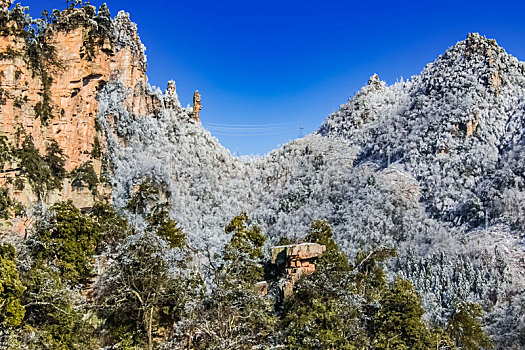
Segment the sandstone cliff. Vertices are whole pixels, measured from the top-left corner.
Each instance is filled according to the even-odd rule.
[[[35,146],[43,156],[53,139],[57,143],[65,158],[64,168],[67,174],[85,164],[92,164],[97,177],[101,176],[105,140],[97,131],[96,118],[98,111],[97,93],[109,82],[119,82],[129,93],[124,103],[125,108],[137,115],[149,115],[161,107],[162,101],[154,94],[146,92],[150,90],[147,84],[145,50],[138,36],[136,25],[131,22],[128,13],[120,12],[113,20],[104,4],[99,10],[89,4],[79,8],[71,7],[63,11],[53,11],[47,18],[36,20],[29,19],[25,9],[19,5],[10,9],[11,1],[3,1],[0,6],[0,136],[5,137],[14,154],[26,137],[32,137]],[[89,207],[95,199],[94,194],[108,192],[108,187],[98,184],[98,192],[71,186],[72,179],[65,178],[61,187],[46,194],[42,201],[48,206],[57,200],[73,200],[78,207]],[[18,179],[25,181],[25,186],[8,186],[13,197],[28,208],[39,199],[27,182],[19,161],[14,157],[4,165],[1,178],[2,184],[11,184]],[[180,108],[173,82],[166,93],[172,97],[171,108]]]

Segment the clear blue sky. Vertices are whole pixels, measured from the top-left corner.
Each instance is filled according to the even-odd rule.
[[[222,1],[212,0],[160,1],[106,0],[113,16],[120,10],[126,10],[139,27],[139,34],[147,48],[149,82],[164,89],[169,79],[175,80],[182,105],[191,103],[193,91],[198,89],[202,96],[203,108],[201,118],[205,126],[212,127],[221,143],[237,154],[263,154],[298,136],[301,122],[305,134],[316,130],[327,116],[345,102],[375,73],[389,84],[402,77],[407,78],[420,72],[424,66],[457,42],[464,39],[469,32],[478,32],[496,40],[509,52],[521,60],[525,60],[525,1],[463,1],[459,0],[411,1],[322,1],[268,0]],[[264,128],[261,132],[276,135],[253,136],[227,136],[237,130],[222,129],[214,124],[241,125],[280,124]],[[21,0],[36,18],[43,8],[65,8],[65,0]],[[105,1],[91,0],[97,6]]]

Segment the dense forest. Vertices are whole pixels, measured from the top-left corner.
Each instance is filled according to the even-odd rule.
[[[410,282],[399,277],[389,283],[382,263],[397,254],[391,249],[359,252],[355,260],[351,262],[334,241],[331,228],[326,221],[314,221],[302,239],[324,245],[328,248],[319,260],[314,274],[300,277],[291,296],[282,297],[277,287],[266,297],[258,295],[253,286],[266,277],[276,282],[283,276],[278,269],[265,261],[262,248],[265,242],[265,235],[258,226],[251,225],[245,212],[235,218],[224,228],[229,240],[220,254],[212,256],[208,271],[199,272],[194,265],[194,250],[188,245],[183,230],[170,218],[164,206],[158,204],[158,191],[145,184],[131,199],[128,205],[130,216],[143,215],[146,221],[145,230],[136,230],[130,221],[118,215],[112,207],[99,202],[87,213],[82,213],[69,202],[59,202],[43,214],[30,238],[11,238],[0,246],[1,271],[0,296],[1,345],[10,349],[95,349],[115,346],[119,349],[153,348],[166,349],[357,349],[469,349],[492,348],[492,343],[481,327],[482,308],[476,304],[459,301],[445,327],[425,322],[421,298]],[[111,261],[102,262],[102,256],[111,256]],[[94,269],[93,261],[98,261],[99,272]],[[292,243],[284,238],[280,243]]]
[[[193,118],[192,108],[182,108],[174,89],[164,92],[147,84],[132,90],[116,77],[97,86],[97,115],[93,116],[96,133],[89,160],[66,172],[67,153],[53,139],[42,150],[30,131],[20,127],[14,137],[0,136],[0,166],[17,174],[2,182],[0,193],[0,349],[520,349],[525,347],[525,295],[523,291],[524,183],[525,64],[505,52],[495,41],[471,33],[417,75],[388,87],[376,75],[314,133],[261,157],[236,158]],[[140,53],[139,66],[145,66],[144,47],[133,38],[136,29],[124,12],[112,18],[106,4],[97,9],[88,3],[68,1],[68,9],[51,11],[34,20],[20,4],[0,13],[0,35],[23,37],[27,65],[40,80],[39,102],[30,108],[44,129],[67,111],[54,108],[50,89],[53,69],[61,69],[50,34],[85,28],[83,54],[89,62],[107,42]],[[271,246],[303,242],[319,243],[327,247],[313,274],[300,277],[289,296],[282,295],[283,271],[269,262]],[[87,207],[75,207],[72,201],[52,200],[65,186],[87,190],[95,201]],[[139,94],[156,103],[146,115],[130,105],[128,98]],[[24,191],[34,193],[34,203],[24,204],[13,195]],[[261,297],[254,287],[260,281],[270,282],[269,294]],[[14,227],[23,221],[25,234],[16,234]],[[14,54],[7,49],[0,60],[10,60]],[[101,185],[111,188],[109,196],[99,192]],[[94,161],[101,162],[100,174],[95,170]],[[16,105],[28,104],[22,98]]]

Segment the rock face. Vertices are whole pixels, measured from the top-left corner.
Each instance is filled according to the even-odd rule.
[[[129,92],[123,102],[124,108],[137,115],[149,115],[162,108],[163,100],[150,92],[146,76],[146,59],[143,46],[139,38],[135,24],[131,22],[128,14],[121,12],[112,20],[104,6],[97,12],[93,6],[85,5],[80,8],[66,9],[45,23],[37,34],[30,25],[23,8],[18,5],[9,11],[11,0],[2,0],[0,4],[0,82],[0,135],[4,136],[15,150],[27,136],[31,136],[37,149],[43,156],[51,140],[55,140],[65,156],[65,171],[70,172],[84,163],[91,162],[96,173],[100,178],[102,166],[101,153],[105,153],[107,147],[104,137],[97,131],[96,118],[99,111],[98,94],[108,82],[119,83]],[[95,199],[90,190],[72,189],[69,179],[65,179],[62,190],[50,193],[43,199],[46,206],[58,200],[73,200],[78,207],[89,207]],[[25,190],[20,191],[10,188],[11,195],[27,207],[31,206],[37,199],[27,185]],[[3,186],[20,176],[17,164],[8,164],[4,167],[0,181]],[[171,99],[169,108],[181,108],[175,90],[175,84],[171,83],[168,88]]]
[[[271,262],[279,268],[284,268],[285,274],[284,284],[282,288],[285,297],[292,294],[295,281],[303,274],[310,274],[315,272],[315,260],[322,256],[326,249],[324,245],[313,243],[302,243],[300,244],[273,247],[271,250],[272,256]]]
[[[198,123],[200,120],[200,112],[202,108],[201,101],[201,96],[198,91],[195,91],[193,98],[193,117]]]
[[[44,153],[47,140],[52,139],[56,141],[67,157],[65,169],[69,172],[79,165],[90,160],[96,134],[95,125],[95,118],[98,112],[97,93],[109,80],[119,80],[128,88],[138,90],[146,83],[145,67],[141,62],[143,54],[132,51],[132,47],[126,46],[119,47],[108,38],[94,45],[88,44],[89,28],[55,29],[51,25],[46,34],[46,43],[53,48],[55,55],[53,63],[46,67],[51,82],[48,87],[44,87],[43,78],[27,63],[24,54],[27,50],[27,45],[23,37],[11,35],[0,36],[0,52],[3,58],[0,62],[0,69],[3,73],[0,82],[3,94],[8,97],[0,107],[2,132],[10,139],[15,139],[16,132],[21,128],[33,137],[35,144]],[[34,108],[42,99],[42,94],[48,94],[50,99],[49,103],[51,115],[47,123],[43,123]],[[128,102],[131,108],[145,111],[149,106],[139,98]],[[119,14],[115,22],[124,25],[129,18],[124,14]],[[82,9],[77,9],[63,14],[71,17],[77,15]],[[132,40],[139,41],[136,31]],[[15,52],[10,58],[6,53]]]

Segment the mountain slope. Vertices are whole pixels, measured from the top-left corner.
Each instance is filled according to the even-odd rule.
[[[405,83],[399,83],[391,87],[385,87],[375,79],[351,101],[327,119],[318,133],[328,136],[338,135],[363,148],[359,157],[363,160],[372,160],[383,166],[399,161],[421,182],[424,201],[433,214],[458,224],[465,223],[479,225],[481,221],[498,220],[498,213],[491,212],[489,202],[494,196],[487,196],[491,186],[487,182],[497,170],[501,170],[509,154],[514,154],[523,142],[523,116],[525,112],[525,64],[509,55],[492,40],[488,40],[476,34],[470,34],[466,40],[457,44],[431,64],[420,75]],[[515,178],[503,180],[512,183],[523,183],[522,176],[512,168]]]
[[[113,168],[114,204],[123,207],[134,187],[148,177],[163,186],[171,203],[171,214],[183,225],[195,247],[202,251],[218,251],[225,240],[222,228],[228,220],[244,209],[262,226],[272,242],[283,236],[296,239],[303,236],[312,220],[325,219],[329,221],[341,246],[352,256],[359,250],[388,246],[396,247],[401,255],[399,261],[391,266],[392,273],[399,273],[411,279],[424,294],[429,317],[439,322],[456,300],[484,300],[488,310],[501,313],[500,304],[515,294],[513,285],[523,282],[521,271],[523,253],[521,227],[523,172],[523,124],[525,113],[525,66],[491,41],[473,33],[410,80],[387,86],[376,76],[339,111],[330,116],[317,133],[295,141],[261,158],[242,160],[234,157],[182,109],[162,109],[150,116],[134,115],[123,108],[126,90],[118,84],[108,84],[99,96],[100,109],[97,121],[103,126],[110,146],[108,152]]]
[[[245,210],[268,236],[267,248],[282,237],[301,240],[314,219],[328,220],[338,243],[351,258],[360,250],[394,246],[400,255],[389,263],[390,278],[400,274],[411,280],[423,296],[428,318],[442,324],[457,301],[480,301],[487,312],[488,328],[502,348],[525,346],[519,332],[525,332],[523,301],[524,263],[523,234],[525,227],[525,142],[523,131],[525,116],[525,64],[509,55],[493,41],[472,33],[411,79],[388,86],[376,76],[337,112],[331,115],[316,133],[290,143],[263,157],[241,159],[233,156],[195,119],[192,108],[181,108],[173,82],[164,93],[147,85],[145,55],[134,25],[123,11],[112,19],[104,5],[98,11],[90,5],[74,6],[41,22],[29,20],[21,7],[1,9],[0,62],[6,73],[0,80],[7,103],[1,104],[3,133],[15,148],[21,144],[19,129],[35,140],[42,156],[52,138],[65,153],[65,171],[93,161],[95,177],[99,175],[110,184],[113,205],[123,211],[132,193],[147,179],[162,190],[162,198],[170,203],[170,215],[182,225],[192,247],[199,252],[203,268],[209,256],[221,250],[227,239],[223,228],[230,219]],[[41,199],[16,189],[7,178],[2,179],[14,197],[26,196],[28,210],[33,201],[46,206],[60,199],[79,198],[80,192],[71,191],[73,179],[64,178],[64,192],[56,189]],[[69,69],[53,71],[32,64],[49,61],[55,52]],[[22,53],[32,53],[34,41],[46,49],[33,62],[24,60]],[[5,172],[28,177],[15,161],[6,165]],[[89,207],[96,198],[89,190],[84,204]],[[143,224],[140,219],[132,218],[137,229]],[[31,32],[36,24],[41,33]]]

